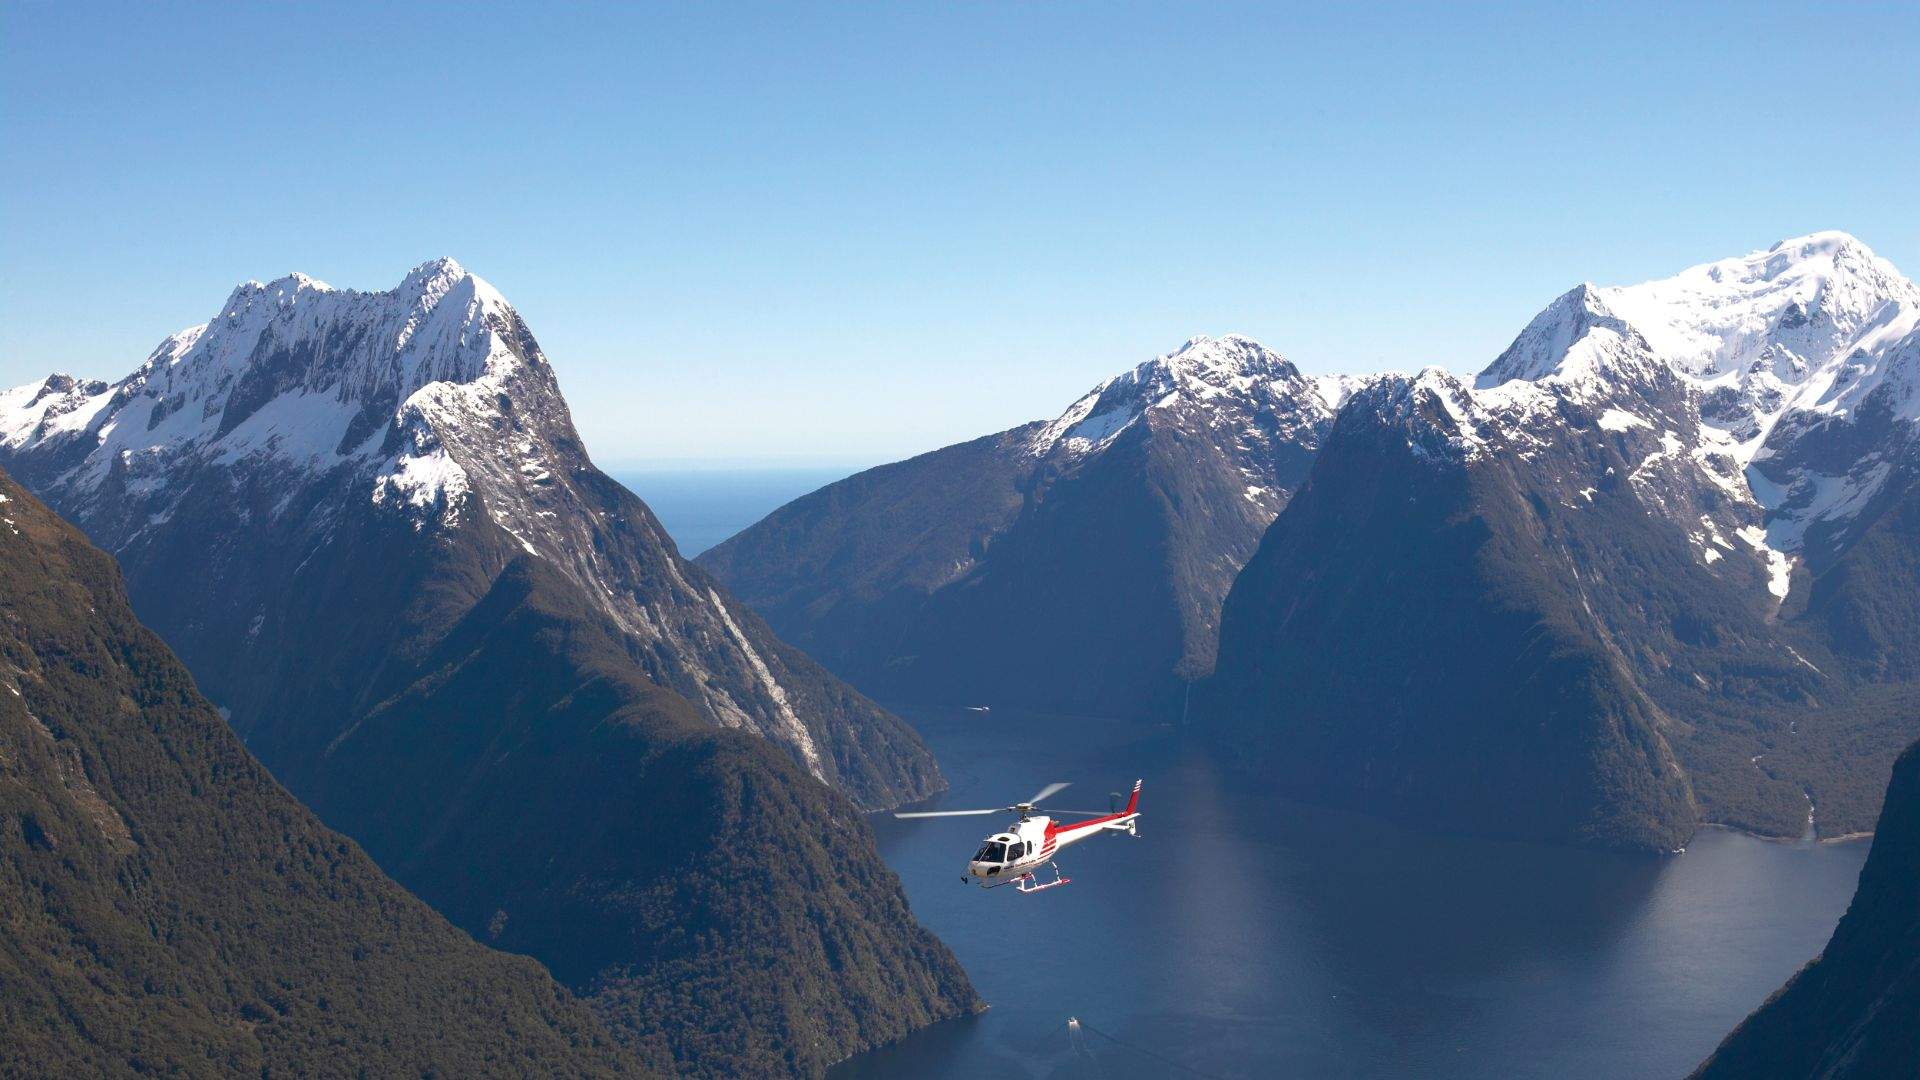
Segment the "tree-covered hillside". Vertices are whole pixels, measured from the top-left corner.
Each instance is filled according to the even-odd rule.
[[[184,667],[130,613],[114,563],[12,481],[0,475],[0,919],[0,1074],[27,1076],[616,1076],[641,1071],[594,1017],[531,960],[487,950],[387,878],[351,841],[322,825],[271,779],[198,692]]]

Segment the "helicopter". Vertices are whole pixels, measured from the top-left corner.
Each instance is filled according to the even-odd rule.
[[[1136,837],[1141,783],[1138,779],[1124,808],[1105,812],[1058,810],[1041,813],[1039,804],[1069,786],[1069,782],[1052,782],[1026,801],[1001,808],[904,812],[893,814],[896,818],[911,819],[1017,813],[1020,818],[1003,832],[987,837],[970,862],[963,880],[988,889],[1011,883],[1024,895],[1072,883],[1053,861],[1059,850],[1071,844],[1107,832],[1123,832]],[[1040,882],[1034,872],[1044,866],[1053,869],[1054,881]],[[1054,817],[1064,815],[1090,819],[1069,824],[1059,824]]]

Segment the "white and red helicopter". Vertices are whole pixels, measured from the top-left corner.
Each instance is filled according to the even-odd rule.
[[[1012,882],[1021,893],[1035,892],[1071,883],[1053,861],[1059,850],[1071,844],[1107,832],[1123,832],[1136,837],[1141,783],[1138,779],[1124,808],[1106,812],[1074,811],[1040,812],[1039,803],[1071,785],[1067,781],[1050,784],[1026,801],[1002,808],[895,813],[896,818],[909,819],[1019,813],[1019,819],[1004,831],[988,837],[968,865],[968,874],[962,881],[974,881],[987,889]],[[1050,865],[1056,877],[1050,882],[1038,883],[1034,871]],[[1054,818],[1057,814],[1090,819],[1061,825]]]

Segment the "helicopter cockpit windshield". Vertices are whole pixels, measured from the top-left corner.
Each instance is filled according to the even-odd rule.
[[[1004,863],[1006,859],[1006,845],[998,840],[987,840],[974,857],[973,861],[984,863]]]

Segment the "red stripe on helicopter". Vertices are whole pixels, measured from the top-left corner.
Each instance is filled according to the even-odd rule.
[[[1068,825],[1056,826],[1056,832],[1064,833],[1101,825],[1127,818],[1134,815],[1125,811]]]

